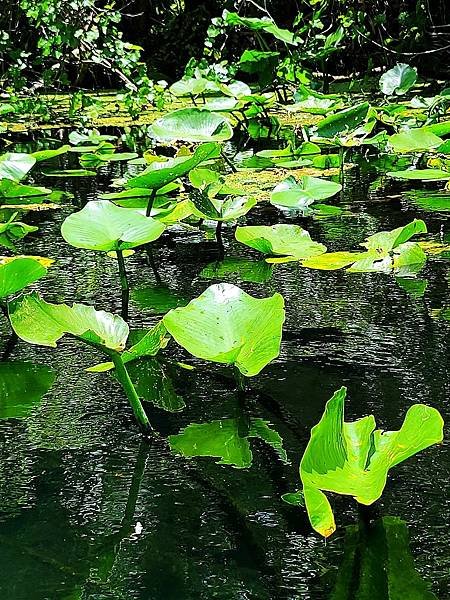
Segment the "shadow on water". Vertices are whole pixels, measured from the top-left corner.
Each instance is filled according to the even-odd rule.
[[[448,499],[448,447],[444,445],[413,458],[393,472],[380,505],[380,513],[399,515],[378,520],[368,531],[357,525],[356,505],[345,498],[334,498],[334,506],[347,530],[336,533],[326,545],[310,529],[304,510],[283,504],[280,495],[299,486],[298,464],[313,425],[320,419],[325,402],[341,384],[349,387],[347,414],[351,419],[373,412],[381,426],[396,430],[409,406],[420,401],[440,409],[445,420],[449,419],[448,322],[432,318],[433,311],[448,306],[449,271],[444,260],[429,261],[419,278],[427,281],[414,295],[389,275],[311,271],[290,263],[269,268],[256,255],[235,242],[230,227],[220,231],[226,259],[221,262],[214,239],[205,240],[202,233],[177,232],[154,243],[151,256],[137,252],[126,260],[131,288],[130,319],[133,328],[149,327],[169,308],[182,305],[216,281],[232,281],[259,298],[277,291],[284,295],[288,310],[281,356],[251,382],[243,403],[238,399],[231,373],[190,358],[172,344],[165,354],[166,361],[134,365],[133,376],[146,392],[151,420],[166,437],[194,423],[240,420],[236,438],[243,443],[242,424],[262,420],[282,436],[290,465],[282,465],[273,447],[261,438],[250,437],[252,467],[239,470],[207,456],[191,459],[170,452],[166,443],[141,443],[130,411],[115,379],[106,375],[84,372],[102,358],[71,340],[63,340],[56,351],[16,342],[0,314],[0,350],[7,361],[0,365],[0,416],[11,416],[8,407],[27,397],[21,416],[0,421],[0,597],[10,600],[110,600],[268,599],[432,598],[422,580],[426,580],[438,598],[450,597],[448,561],[450,506]],[[112,177],[122,175],[124,166],[114,164],[100,169],[98,177],[55,181],[55,186],[74,193],[74,200],[53,211],[29,213],[27,220],[39,225],[40,231],[27,237],[20,249],[23,253],[48,256],[57,262],[36,286],[48,301],[85,302],[120,313],[120,291],[115,260],[98,253],[74,249],[63,242],[58,230],[64,217],[107,190]],[[349,214],[320,219],[282,216],[270,208],[259,207],[247,217],[248,224],[271,224],[281,220],[300,224],[332,250],[354,247],[371,233],[405,224],[414,217],[424,218],[432,234],[450,235],[444,212],[426,212],[426,203],[410,197],[408,186],[388,184],[371,187],[376,176],[362,168],[346,172],[342,201]],[[196,370],[189,371],[175,367],[174,361],[188,361]],[[405,522],[409,525],[411,544],[409,550]]]

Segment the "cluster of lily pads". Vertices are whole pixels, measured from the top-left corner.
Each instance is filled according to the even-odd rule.
[[[7,153],[0,157],[0,202],[15,211],[0,228],[0,244],[14,251],[14,241],[37,229],[16,220],[17,212],[26,210],[28,198],[45,203],[56,194],[49,189],[22,182],[36,163],[71,152],[80,155],[80,169],[65,171],[44,171],[44,175],[90,176],[105,162],[123,160],[141,170],[114,182],[114,189],[65,218],[60,235],[73,247],[111,254],[116,260],[122,295],[122,316],[81,304],[50,304],[37,293],[16,294],[45,275],[52,261],[43,257],[13,256],[0,258],[0,297],[16,336],[30,343],[54,347],[65,334],[97,349],[106,361],[88,369],[92,372],[114,371],[145,434],[155,435],[142,402],[142,394],[130,376],[129,367],[139,359],[158,355],[172,340],[196,358],[234,367],[238,383],[257,374],[279,355],[285,311],[283,298],[278,292],[267,298],[255,298],[230,283],[213,284],[186,305],[171,309],[151,330],[130,333],[128,322],[129,287],[125,262],[129,253],[143,247],[151,257],[151,244],[171,228],[215,226],[219,255],[216,276],[226,251],[221,231],[224,223],[232,227],[262,200],[246,191],[245,176],[252,169],[283,169],[343,167],[344,157],[342,149],[362,144],[393,153],[430,153],[443,167],[392,171],[388,177],[450,180],[446,156],[450,147],[440,136],[450,134],[450,122],[406,128],[405,113],[385,107],[375,109],[366,102],[343,109],[341,100],[310,91],[300,86],[293,110],[326,110],[332,114],[302,132],[302,142],[291,139],[285,148],[261,151],[242,160],[230,156],[224,144],[243,121],[233,114],[247,110],[247,93],[230,108],[222,101],[176,110],[155,121],[151,129],[152,138],[178,149],[172,158],[146,151],[143,156],[117,152],[111,136],[72,133],[66,146],[33,154]],[[350,423],[344,421],[345,388],[339,389],[327,404],[321,421],[314,428],[300,464],[301,491],[283,496],[288,503],[305,504],[313,528],[327,538],[335,529],[334,516],[325,492],[349,495],[365,506],[374,503],[382,494],[389,470],[415,453],[442,440],[443,420],[436,409],[419,404],[410,408],[399,431],[385,432],[376,429],[373,415]],[[360,243],[364,250],[347,248],[331,253],[299,225],[235,226],[234,235],[238,242],[263,254],[267,266],[296,261],[302,268],[329,270],[346,268],[350,273],[377,272],[413,276],[428,260],[421,243],[411,239],[428,231],[423,220],[415,220],[397,229],[375,233]],[[283,461],[287,460],[280,436],[262,419],[250,419],[245,426],[231,419],[190,426],[168,440],[173,449],[185,455],[219,456],[222,462],[245,468],[252,461],[248,438],[258,437],[271,445]],[[285,175],[269,192],[268,199],[275,209],[305,216],[340,209],[323,203],[343,190],[342,169],[340,183],[310,174]],[[203,94],[217,91],[229,99],[242,91],[242,86],[209,86],[203,81],[174,85],[174,93]],[[397,124],[399,133],[373,132],[379,123]],[[238,167],[245,173],[239,183],[233,176]],[[200,144],[191,149],[176,143]],[[403,88],[390,86],[391,94]]]

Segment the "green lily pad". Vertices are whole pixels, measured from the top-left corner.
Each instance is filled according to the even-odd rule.
[[[38,162],[46,161],[66,153],[70,150],[70,145],[64,145],[59,148],[55,149],[50,149],[37,151],[32,153],[31,156]]]
[[[3,198],[9,199],[22,198],[45,196],[51,194],[52,190],[42,187],[21,184],[9,179],[2,179],[0,182],[0,204]]]
[[[160,236],[165,229],[165,225],[150,217],[147,217],[133,209],[119,207],[108,201],[89,201],[82,210],[68,216],[62,224],[61,231],[63,238],[74,247],[103,251],[122,250],[136,247],[155,240]]]
[[[222,283],[213,285],[186,306],[172,310],[164,316],[163,322],[168,331],[180,345],[196,357],[220,363],[234,365],[245,375],[249,377],[256,375],[272,360],[279,355],[282,331],[285,314],[283,297],[278,293],[269,298],[257,299],[247,294],[238,287],[231,284]]]
[[[36,159],[29,154],[23,153],[12,153],[11,152],[0,155],[0,179],[9,179],[17,182],[23,179],[36,163]]]
[[[123,350],[129,333],[128,324],[119,316],[103,311],[96,311],[94,307],[81,304],[75,304],[71,307],[65,304],[53,304],[45,302],[37,293],[31,293],[9,303],[9,316],[12,326],[18,337],[32,344],[55,347],[58,340],[66,334],[69,334],[116,351]]]
[[[379,85],[382,93],[389,96],[392,95],[402,95],[408,92],[414,85],[417,79],[417,70],[404,63],[399,63],[389,70],[380,77]]]
[[[341,184],[319,178],[303,175],[298,181],[292,176],[289,177],[275,187],[271,194],[270,202],[276,206],[304,210],[315,201],[330,198],[342,190]]]
[[[222,198],[214,197],[210,198],[205,191],[196,191],[189,195],[193,213],[200,218],[218,221],[228,221],[235,220],[249,212],[257,203],[256,199],[252,197],[242,196],[233,197],[233,196]]]
[[[23,289],[32,283],[43,277],[47,274],[47,268],[53,261],[36,257],[17,256],[15,257],[0,257],[0,299],[5,298]]]
[[[442,138],[438,137],[433,133],[423,129],[424,128],[417,128],[395,134],[388,137],[388,141],[389,145],[395,153],[404,153],[421,152],[439,147],[443,142]]]
[[[159,140],[164,141],[180,140],[191,142],[218,141],[224,141],[230,139],[233,134],[233,130],[228,120],[216,113],[195,108],[187,108],[174,111],[165,115],[161,118],[154,122],[150,129],[151,134]]]
[[[376,430],[375,418],[371,415],[353,422],[344,422],[344,403],[346,395],[346,387],[341,387],[327,403],[322,420],[311,430],[311,437],[300,464],[300,474],[308,514],[312,527],[325,538],[331,535],[336,528],[332,509],[324,491],[353,496],[361,504],[370,505],[380,498],[386,484],[388,472],[394,466],[433,444],[441,442],[443,438],[443,419],[436,409],[420,404],[414,405],[408,410],[401,429],[397,431]]]
[[[291,256],[297,259],[303,259],[322,254],[326,252],[326,246],[313,241],[307,231],[296,225],[279,224],[272,226],[255,226],[237,227],[235,234],[236,240],[250,247],[272,256]]]
[[[200,145],[191,156],[175,158],[162,163],[155,161],[150,164],[148,168],[139,175],[129,179],[125,184],[127,188],[143,188],[158,189],[171,183],[176,179],[185,175],[202,162],[216,158],[220,155],[220,147],[217,143],[209,142]]]
[[[386,173],[387,176],[397,179],[410,180],[432,180],[436,181],[449,180],[450,178],[450,172],[444,171],[440,169],[406,169],[408,170],[391,171]]]
[[[316,134],[318,137],[333,138],[339,135],[353,131],[364,122],[368,114],[371,105],[367,102],[365,102],[353,107],[347,108],[329,116],[320,121],[317,125]]]

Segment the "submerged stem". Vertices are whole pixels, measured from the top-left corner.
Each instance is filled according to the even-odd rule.
[[[148,218],[151,214],[152,209],[155,198],[156,197],[157,189],[153,189],[151,194],[149,198],[146,210],[146,215]]]
[[[121,315],[126,322],[128,319],[129,295],[129,286],[126,272],[124,259],[122,250],[118,249],[116,252],[118,262],[120,282],[121,286],[122,294],[122,300]]]
[[[145,412],[140,399],[130,378],[128,372],[120,354],[112,351],[110,355],[115,367],[118,379],[126,395],[133,410],[135,416],[141,428],[144,433],[154,433],[154,431]]]

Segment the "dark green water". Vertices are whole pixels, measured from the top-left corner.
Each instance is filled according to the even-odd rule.
[[[346,498],[333,498],[338,530],[327,543],[312,532],[304,510],[283,504],[279,495],[299,488],[298,464],[313,425],[319,420],[326,401],[340,385],[348,386],[347,416],[349,420],[373,412],[380,428],[398,429],[410,404],[421,402],[438,408],[449,421],[448,321],[433,318],[436,310],[449,305],[449,259],[437,258],[428,261],[415,288],[426,286],[423,296],[405,290],[412,282],[397,282],[393,275],[311,271],[291,264],[277,266],[267,282],[252,283],[232,274],[219,280],[233,282],[260,298],[278,291],[285,297],[287,314],[281,356],[252,380],[244,404],[238,397],[228,370],[190,358],[172,343],[164,354],[198,367],[193,371],[164,367],[164,380],[152,380],[157,392],[182,398],[187,406],[181,413],[166,413],[148,404],[151,419],[165,436],[190,423],[246,416],[267,419],[282,437],[291,465],[284,466],[270,447],[252,440],[253,466],[241,471],[206,458],[189,460],[171,454],[164,444],[142,442],[118,384],[106,374],[87,374],[83,369],[101,360],[93,351],[67,339],[56,350],[34,347],[21,342],[8,349],[8,361],[33,363],[42,367],[0,366],[0,390],[15,387],[19,394],[36,394],[37,380],[52,386],[26,420],[0,420],[0,600],[63,600],[324,599],[330,596],[347,553],[344,528],[357,522],[356,503]],[[410,550],[417,571],[439,599],[450,598],[449,465],[448,442],[431,448],[393,470],[378,509],[381,514],[401,518],[409,528]],[[37,287],[48,301],[93,303],[99,309],[118,311],[120,298],[115,262],[103,254],[73,249],[64,243],[58,231],[64,217],[108,188],[112,175],[118,176],[124,167],[115,166],[113,172],[104,167],[96,178],[53,180],[45,184],[75,193],[74,201],[53,212],[28,214],[25,220],[39,225],[39,232],[28,237],[20,249],[25,253],[48,256],[57,261]],[[422,218],[437,241],[450,237],[447,213],[423,211],[414,202],[410,185],[399,186],[387,180],[371,186],[376,175],[364,165],[347,173],[343,196],[335,201],[351,214],[323,219],[288,217],[263,204],[249,214],[247,224],[299,223],[331,250],[355,248],[368,235]],[[138,252],[127,261],[133,290],[130,317],[132,327],[149,326],[158,320],[155,304],[171,306],[193,298],[215,281],[199,274],[217,258],[216,245],[197,232],[181,229],[156,241],[154,255],[162,282],[158,285],[143,253]],[[226,256],[256,261],[261,257],[233,241],[233,229],[225,229]],[[392,562],[397,579],[411,578],[404,561]],[[1,322],[0,348],[6,350],[10,332],[4,318]],[[400,535],[397,552],[408,557],[407,543]],[[381,588],[373,600],[385,597]]]

